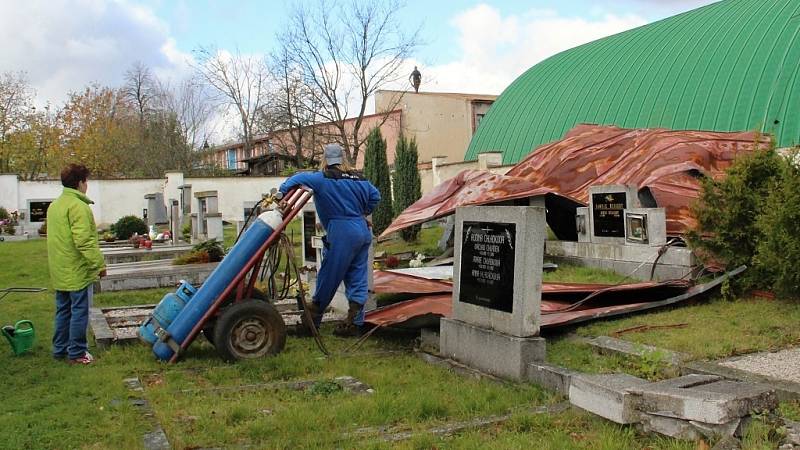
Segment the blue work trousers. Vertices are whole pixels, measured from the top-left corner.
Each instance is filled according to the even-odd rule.
[[[86,288],[76,291],[56,291],[56,303],[55,330],[53,338],[53,356],[57,358],[65,358],[74,359],[82,357],[88,351],[87,337],[86,337],[89,313],[93,294],[93,285],[89,284]]]
[[[340,284],[344,282],[348,301],[357,303],[361,305],[361,309],[354,322],[357,326],[363,325],[364,317],[364,305],[368,298],[368,276],[371,269],[368,265],[369,250],[372,240],[372,234],[364,218],[352,219],[331,219],[327,225],[323,258],[316,282],[316,287],[313,301],[319,305],[320,311],[324,311],[332,300]]]

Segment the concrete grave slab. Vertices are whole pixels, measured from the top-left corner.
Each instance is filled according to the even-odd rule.
[[[569,392],[569,399],[572,404],[580,408],[620,424],[632,424],[640,420],[637,408],[637,396],[629,392],[630,388],[647,386],[649,382],[640,378],[625,374],[597,375],[582,375],[572,376]]]
[[[671,351],[643,344],[634,343],[620,339],[607,336],[601,336],[587,340],[587,343],[601,353],[606,354],[616,354],[625,356],[642,357],[654,354],[658,354],[662,356],[666,362],[672,365],[678,365],[686,359],[686,355]]]
[[[573,378],[581,373],[569,369],[541,362],[536,362],[528,365],[528,380],[533,383],[538,385],[544,388],[558,392],[564,395],[569,395],[570,385]]]
[[[640,397],[639,408],[644,412],[713,424],[724,424],[748,415],[754,411],[762,411],[774,409],[778,402],[774,391],[770,387],[732,381],[715,381],[700,383],[698,376],[689,376],[631,388],[627,391]],[[687,387],[681,387],[684,380],[691,385]]]
[[[159,260],[142,262],[108,265],[108,275],[95,284],[95,293],[101,292],[169,287],[175,287],[183,280],[187,281],[194,285],[201,285],[215,269],[218,263],[179,265],[172,265],[171,260]]]
[[[165,246],[158,246],[148,250],[143,248],[137,249],[130,247],[108,248],[102,249],[102,251],[106,264],[115,264],[137,262],[148,260],[170,260],[187,253],[191,251],[192,246],[188,245]]]

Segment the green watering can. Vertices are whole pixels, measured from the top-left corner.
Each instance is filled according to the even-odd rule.
[[[30,320],[20,320],[13,326],[10,325],[4,326],[0,330],[9,342],[15,355],[20,355],[30,350],[33,346],[35,338],[35,332],[33,324]],[[47,290],[44,288],[8,288],[4,289],[0,289],[0,300],[12,293],[22,293],[41,292]]]
[[[35,332],[33,324],[30,320],[20,320],[13,326],[7,325],[2,328],[2,333],[9,342],[15,355],[19,356],[32,348],[35,338]]]

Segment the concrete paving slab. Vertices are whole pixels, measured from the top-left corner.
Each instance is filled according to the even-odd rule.
[[[776,352],[766,352],[753,354],[734,358],[719,362],[719,364],[723,366],[745,371],[764,376],[780,379],[796,383],[800,383],[800,348],[792,348]]]
[[[667,381],[634,387],[627,391],[639,397],[639,409],[644,412],[713,424],[724,424],[748,415],[753,411],[762,411],[774,409],[778,403],[774,391],[766,386],[732,381],[717,381],[696,385],[686,388],[674,387],[677,383],[671,379]]]
[[[569,392],[569,399],[572,404],[578,407],[620,424],[631,424],[640,421],[637,405],[638,396],[630,393],[628,389],[649,384],[646,380],[626,374],[612,374],[610,375],[580,375],[572,377]]]

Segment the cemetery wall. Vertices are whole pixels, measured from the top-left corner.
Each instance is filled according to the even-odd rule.
[[[90,179],[87,195],[96,203],[91,206],[97,223],[107,225],[115,222],[121,217],[127,215],[142,216],[143,209],[148,207],[144,195],[162,192],[166,201],[179,198],[178,184],[192,184],[192,192],[217,190],[219,197],[219,207],[225,221],[243,220],[243,202],[258,200],[262,194],[278,187],[285,179],[284,177],[183,178],[183,174],[172,172],[167,179],[138,179],[118,180]],[[53,200],[61,194],[62,188],[60,180],[20,181],[16,175],[0,174],[0,205],[10,211],[28,211],[30,200]],[[196,206],[192,204],[193,212]]]

